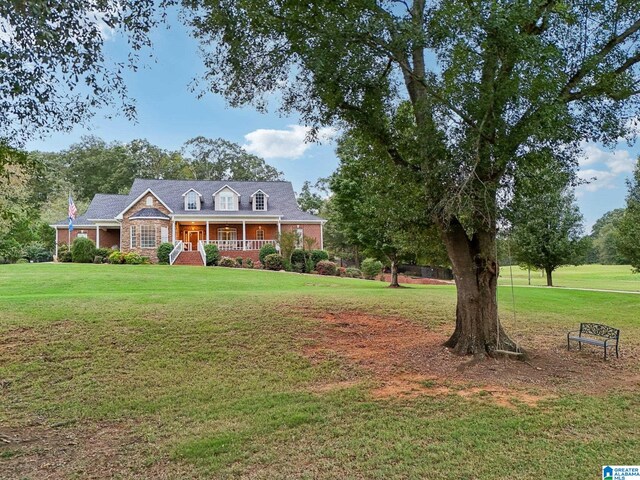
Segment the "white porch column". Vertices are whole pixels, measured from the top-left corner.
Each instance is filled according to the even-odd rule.
[[[323,241],[323,234],[324,222],[321,222],[320,227],[321,227],[320,234],[320,250],[324,250]]]
[[[247,241],[246,240],[246,220],[243,220],[242,226],[243,236],[243,245],[242,249],[243,251],[246,250]]]
[[[174,219],[172,222],[172,239],[174,246],[176,243],[176,223]]]
[[[56,261],[58,258],[58,252],[59,234],[59,230],[57,226],[56,227],[56,232],[55,249],[55,253]]]
[[[96,248],[100,248],[100,230],[99,225],[96,225]]]
[[[209,228],[209,222],[207,219],[206,224],[206,241],[208,245],[210,239]]]
[[[281,233],[281,219],[279,216],[278,221],[278,225],[277,223],[278,229],[278,234],[280,237]]]

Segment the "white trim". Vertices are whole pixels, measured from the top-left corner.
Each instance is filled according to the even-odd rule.
[[[128,218],[130,219],[128,220],[148,220],[146,219],[162,220],[168,221],[171,219],[168,217],[164,217],[144,216],[133,216]]]
[[[320,238],[320,250],[324,250],[323,241],[323,231],[324,225],[325,224],[321,223]]]
[[[125,212],[126,212],[146,195],[149,193],[153,195],[171,214],[174,211],[165,203],[149,188],[141,194],[114,218],[117,220],[122,220]]]
[[[55,249],[55,253],[56,261],[58,258],[58,253],[59,235],[59,230],[56,226],[55,231],[56,229],[56,236]]]
[[[212,195],[213,196],[217,195],[218,193],[226,188],[230,189],[233,192],[239,197],[242,195],[239,193],[227,184],[221,188],[214,192]]]
[[[96,225],[96,248],[100,248],[100,230],[99,225]]]
[[[187,195],[190,191],[194,191],[198,196],[202,197],[202,194],[201,194],[196,190],[194,188],[190,188],[190,189],[186,191],[186,192],[182,194],[183,197]]]
[[[250,197],[253,197],[259,192],[263,193],[268,199],[269,197],[269,195],[261,189],[259,189],[255,191]]]
[[[210,234],[209,229],[210,229],[209,222],[207,219],[206,224],[206,239],[207,243],[209,242],[209,238]]]
[[[242,223],[243,235],[243,246],[242,250],[246,250],[246,222],[244,219]]]
[[[269,196],[264,192],[261,190],[259,190],[253,193],[251,197],[252,210],[258,212],[263,212],[268,210],[268,200]],[[260,193],[264,196],[262,198],[263,204],[263,208],[261,209],[257,209],[256,207],[257,201],[257,197],[253,198],[255,197],[253,196],[257,194]]]
[[[171,240],[174,244],[175,246],[176,242],[175,234],[176,232],[176,222],[174,219],[172,222],[172,236]]]
[[[208,220],[212,222],[228,222],[231,220],[240,220],[245,219],[247,222],[262,223],[266,221],[275,221],[282,216],[276,214],[270,215],[262,215],[248,216],[245,214],[219,215],[199,215],[179,214],[175,214],[170,217],[176,221],[200,221],[200,222]],[[305,221],[298,221],[292,223],[310,223]],[[222,211],[225,212],[239,212],[237,211]]]
[[[138,238],[137,240],[138,234],[137,229],[137,225],[130,225],[130,233],[129,231],[130,237],[129,248],[139,248],[138,245]],[[134,239],[135,241],[135,247],[134,244]]]

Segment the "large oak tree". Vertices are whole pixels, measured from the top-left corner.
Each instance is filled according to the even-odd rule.
[[[624,134],[627,120],[637,113],[640,88],[640,3],[635,0],[511,0],[507,1],[451,0],[351,0],[347,2],[270,0],[183,0],[183,4],[192,10],[190,22],[205,51],[205,87],[226,96],[232,106],[254,105],[262,109],[277,91],[284,112],[297,112],[307,124],[318,126],[338,121],[367,133],[369,141],[383,149],[398,168],[407,169],[422,180],[428,193],[424,214],[437,224],[447,248],[458,286],[456,329],[447,344],[460,354],[482,354],[516,347],[499,326],[496,301],[496,230],[501,200],[509,201],[514,176],[535,152],[546,149],[564,154],[555,156],[568,172],[575,171],[578,142],[586,140],[612,141]],[[399,130],[390,121],[404,100],[411,102],[412,122]]]

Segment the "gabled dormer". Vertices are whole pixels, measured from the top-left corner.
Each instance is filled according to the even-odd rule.
[[[203,196],[198,192],[195,189],[191,188],[181,195],[184,197],[184,209],[187,211],[197,211],[201,210],[201,206],[202,204],[201,200]]]
[[[240,194],[229,186],[226,185],[213,193],[213,197],[214,207],[216,211],[238,211],[240,203]]]
[[[268,201],[269,195],[264,192],[263,190],[259,189],[251,195],[251,202],[253,211],[267,211],[268,207]]]

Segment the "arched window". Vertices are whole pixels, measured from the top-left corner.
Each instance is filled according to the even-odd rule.
[[[146,199],[146,206],[148,206],[152,207],[153,205],[153,200],[152,196],[147,196]]]
[[[186,196],[186,210],[198,210],[198,196],[196,192],[194,191],[190,191]]]
[[[266,210],[265,194],[261,192],[257,192],[254,197],[254,210],[258,211],[262,211]]]

